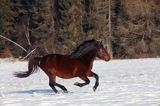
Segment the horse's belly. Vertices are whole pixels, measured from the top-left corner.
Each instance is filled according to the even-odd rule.
[[[56,75],[61,78],[67,79],[75,77],[77,77],[73,74],[75,73],[71,70],[56,70]]]
[[[56,68],[56,74],[58,77],[67,79],[72,78],[79,76],[84,72],[83,69],[80,68],[83,68],[82,64],[76,61],[71,61],[73,62],[69,61],[67,64],[67,62],[62,64],[61,62],[61,64],[59,63]]]
[[[68,79],[76,77],[77,76],[72,75],[74,74],[68,73],[57,73],[56,75],[61,78]]]

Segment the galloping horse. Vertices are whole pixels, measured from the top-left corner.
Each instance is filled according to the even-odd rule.
[[[96,90],[99,84],[99,76],[95,73],[91,71],[93,64],[93,62],[95,59],[97,57],[103,60],[108,61],[110,60],[110,57],[108,53],[103,46],[102,43],[95,40],[88,40],[79,45],[74,52],[69,55],[51,54],[49,54],[43,57],[36,57],[29,60],[28,67],[28,71],[24,72],[18,72],[14,73],[15,76],[21,78],[27,77],[33,73],[36,72],[38,67],[39,67],[46,73],[49,78],[49,85],[53,90],[56,94],[58,92],[56,88],[54,87],[56,86],[60,88],[66,93],[68,92],[66,88],[62,85],[59,84],[55,81],[56,77],[57,76],[66,79],[77,77],[78,77],[84,81],[84,83],[81,83],[77,82],[73,84],[80,87],[82,87],[90,83],[90,79],[89,81],[88,77],[94,77],[96,80],[95,84],[93,88],[94,92]]]

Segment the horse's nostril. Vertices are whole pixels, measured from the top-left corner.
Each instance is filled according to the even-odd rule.
[[[104,57],[106,61],[109,61],[110,60],[110,56],[109,55],[105,55]]]

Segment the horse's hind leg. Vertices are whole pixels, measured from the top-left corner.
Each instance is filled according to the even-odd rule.
[[[55,87],[55,80],[49,79],[49,85],[55,93],[58,93],[57,89]]]
[[[80,87],[82,87],[89,84],[90,82],[90,80],[85,76],[81,77],[80,78],[84,81],[86,82],[83,83],[81,83],[77,82],[73,84]]]
[[[55,86],[59,87],[60,88],[66,93],[68,93],[67,89],[62,85],[59,84],[55,82]]]
[[[55,82],[55,79],[51,79],[50,77],[49,84],[51,88],[52,88],[55,93],[58,93],[57,89],[54,87],[56,86],[60,88],[66,93],[68,93],[67,89],[62,85],[59,84]]]

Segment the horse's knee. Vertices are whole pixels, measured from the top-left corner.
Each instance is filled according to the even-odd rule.
[[[93,76],[97,79],[99,79],[99,76],[98,75],[94,73]]]
[[[55,86],[55,80],[51,78],[49,78],[49,86]]]

